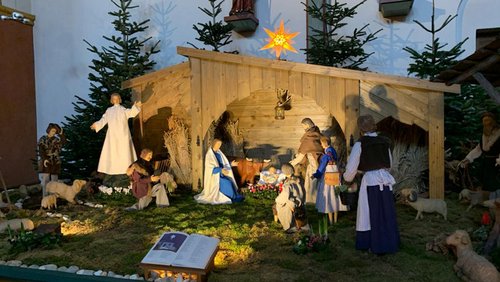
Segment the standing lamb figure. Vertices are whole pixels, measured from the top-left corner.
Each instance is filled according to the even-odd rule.
[[[436,212],[440,214],[447,220],[447,205],[445,201],[441,199],[430,199],[422,198],[418,197],[416,191],[412,191],[411,195],[408,198],[407,203],[415,209],[417,210],[417,214],[415,220],[423,219],[423,212],[431,213]]]
[[[446,244],[456,247],[457,261],[453,268],[461,278],[466,281],[489,282],[500,282],[500,276],[494,265],[485,258],[477,254],[472,247],[470,238],[467,232],[463,230],[458,230],[446,238]]]

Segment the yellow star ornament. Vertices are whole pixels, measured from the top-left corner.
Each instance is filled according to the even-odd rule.
[[[266,33],[267,33],[269,37],[268,39],[269,43],[262,47],[260,50],[264,50],[272,48],[276,54],[277,59],[280,59],[281,52],[285,50],[282,49],[288,50],[297,54],[297,50],[290,44],[294,43],[292,39],[297,36],[301,32],[290,33],[286,33],[284,28],[284,24],[283,20],[281,20],[279,28],[273,32],[265,28],[264,29]]]

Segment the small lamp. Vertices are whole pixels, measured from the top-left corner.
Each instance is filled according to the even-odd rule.
[[[285,117],[285,107],[282,105],[278,104],[275,108],[275,119],[278,120],[283,120]]]

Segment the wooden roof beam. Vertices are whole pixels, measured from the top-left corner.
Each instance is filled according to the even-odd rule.
[[[448,80],[445,85],[450,85],[460,83],[472,76],[483,69],[495,64],[500,61],[500,54],[497,53],[488,57],[488,58],[482,61],[461,74],[452,79]]]
[[[500,94],[494,87],[480,72],[477,72],[473,74],[473,76],[480,84],[486,91],[489,96],[498,104],[500,104]]]

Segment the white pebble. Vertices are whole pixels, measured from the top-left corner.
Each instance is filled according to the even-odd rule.
[[[21,202],[17,202],[14,204],[17,208],[22,209],[22,202],[20,203]]]
[[[17,260],[10,260],[12,261],[8,261],[6,264],[6,265],[11,266],[19,266],[23,263],[21,261]]]
[[[66,272],[71,273],[76,273],[79,269],[79,267],[72,265],[74,266],[70,266],[67,270]]]
[[[58,266],[57,268],[57,265],[53,264],[46,264],[48,265],[43,265],[38,269],[43,270],[57,270]]]
[[[95,273],[94,272],[93,270],[81,269],[75,273],[79,275],[84,275],[91,276]]]

